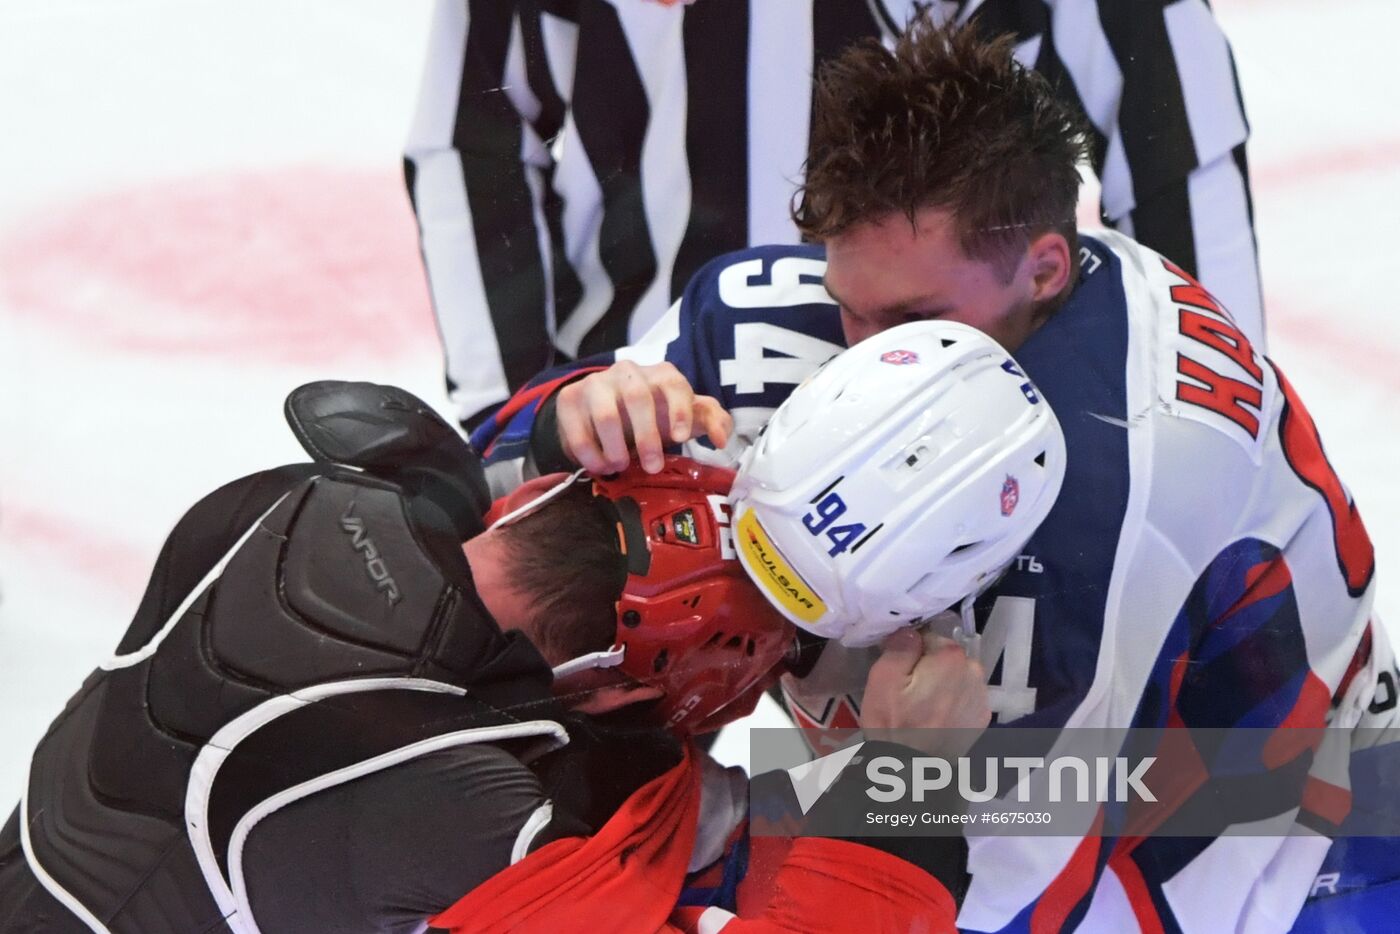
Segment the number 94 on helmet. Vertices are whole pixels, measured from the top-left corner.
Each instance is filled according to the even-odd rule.
[[[849,645],[866,645],[957,604],[991,586],[1017,556],[1053,506],[1065,475],[1066,453],[1062,431],[1050,406],[1009,354],[991,338],[969,326],[947,321],[921,321],[898,326],[866,339],[826,362],[783,403],[742,460],[732,494],[735,544],[740,562],[774,607],[798,627]]]

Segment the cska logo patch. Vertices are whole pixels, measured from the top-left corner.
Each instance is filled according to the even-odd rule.
[[[902,349],[898,349],[883,353],[880,358],[881,362],[893,365],[907,365],[919,363],[919,357],[916,352]]]
[[[1013,513],[1019,501],[1019,484],[1015,476],[1007,475],[1002,487],[1000,495],[1000,509],[1003,516],[1008,517]]]

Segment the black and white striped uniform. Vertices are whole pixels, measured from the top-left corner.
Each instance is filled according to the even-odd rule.
[[[1092,162],[1101,179],[1104,220],[1178,261],[1216,292],[1259,346],[1263,325],[1244,145],[1248,133],[1230,48],[1204,0],[977,0],[932,4],[903,0],[706,0],[674,5],[648,0],[438,0],[422,91],[404,165],[447,359],[448,387],[465,425],[562,353],[571,357],[613,348],[638,338],[665,310],[704,260],[752,244],[798,241],[788,210],[807,153],[814,69],[859,36],[890,38],[920,9],[973,22],[990,33],[1016,33],[1019,59],[1043,72],[1096,128]]]

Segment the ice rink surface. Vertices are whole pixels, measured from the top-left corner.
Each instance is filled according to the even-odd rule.
[[[126,626],[164,536],[188,504],[226,480],[301,456],[280,415],[285,392],[311,378],[345,378],[397,383],[441,406],[441,361],[398,165],[413,110],[429,10],[426,0],[302,2],[32,0],[0,7],[0,556],[0,809],[17,798],[31,747],[86,673],[111,652]],[[1333,6],[1295,0],[1222,0],[1215,7],[1233,42],[1253,131],[1250,152],[1272,354],[1308,403],[1333,461],[1358,501],[1379,553],[1381,615],[1400,626],[1400,434],[1400,300],[1387,284],[1400,268],[1400,106],[1396,105],[1392,46],[1400,18],[1395,0],[1357,0]],[[734,736],[727,755],[742,758],[745,742]]]

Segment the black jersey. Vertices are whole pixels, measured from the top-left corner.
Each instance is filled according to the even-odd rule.
[[[452,429],[406,392],[363,384],[314,384],[293,394],[288,413],[293,429],[319,463],[286,466],[237,480],[207,496],[184,516],[163,547],[139,610],[112,658],[91,674],[47,732],[34,755],[20,805],[0,836],[0,931],[89,930],[147,934],[250,929],[249,849],[264,845],[263,823],[318,796],[417,761],[429,770],[451,759],[437,754],[488,743],[523,762],[568,742],[544,659],[520,633],[502,634],[475,593],[460,542],[481,530],[486,494],[480,464]]]

